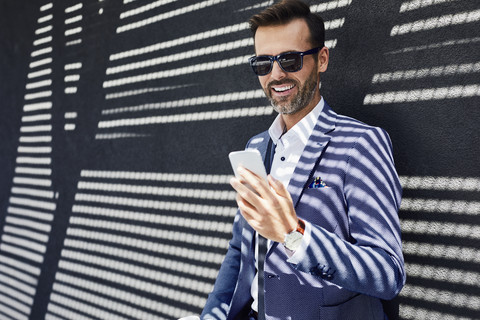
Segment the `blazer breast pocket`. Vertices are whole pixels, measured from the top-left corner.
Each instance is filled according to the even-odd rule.
[[[301,198],[296,208],[297,215],[301,218],[311,223],[322,227],[328,231],[336,234],[345,239],[348,239],[348,218],[343,194],[340,188],[332,187],[325,187],[323,188],[313,188],[305,189]]]

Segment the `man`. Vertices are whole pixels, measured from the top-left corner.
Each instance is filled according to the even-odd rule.
[[[398,213],[401,197],[401,189],[393,162],[390,139],[383,130],[337,114],[324,102],[319,90],[320,74],[326,71],[329,59],[329,50],[324,45],[324,26],[321,18],[311,13],[307,5],[298,0],[283,0],[253,17],[250,21],[255,43],[256,56],[250,59],[250,63],[273,107],[279,114],[269,130],[252,138],[246,148],[257,148],[265,158],[266,167],[271,167],[268,183],[246,169],[241,170],[241,179],[232,178],[231,184],[236,191],[239,209],[233,227],[233,237],[213,290],[208,298],[201,319],[363,319],[388,319],[381,301],[392,299],[399,293],[405,282],[404,260],[402,255]],[[268,244],[262,246],[263,238],[268,239]],[[264,257],[263,251],[269,249]]]

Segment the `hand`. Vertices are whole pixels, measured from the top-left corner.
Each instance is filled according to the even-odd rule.
[[[238,171],[240,179],[233,177],[229,182],[237,192],[236,201],[243,216],[252,228],[264,237],[274,241],[282,243],[284,240],[284,235],[296,229],[298,221],[291,196],[282,183],[274,178],[270,175],[268,177],[268,184],[266,181],[245,168],[240,167]],[[247,185],[252,186],[253,192]]]

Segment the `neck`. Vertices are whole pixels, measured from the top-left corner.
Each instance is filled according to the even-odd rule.
[[[305,117],[308,114],[313,110],[320,101],[321,100],[321,96],[318,98],[313,100],[309,105],[304,108],[293,114],[283,114],[281,115],[287,131],[289,130]]]

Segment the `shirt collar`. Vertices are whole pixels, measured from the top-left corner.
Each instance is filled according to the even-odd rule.
[[[324,101],[323,96],[319,102],[312,111],[311,111],[288,131],[289,132],[284,133],[285,126],[284,122],[282,118],[281,114],[277,115],[277,116],[270,127],[268,131],[271,138],[275,146],[284,135],[286,139],[298,138],[305,146],[313,130],[324,107]]]

